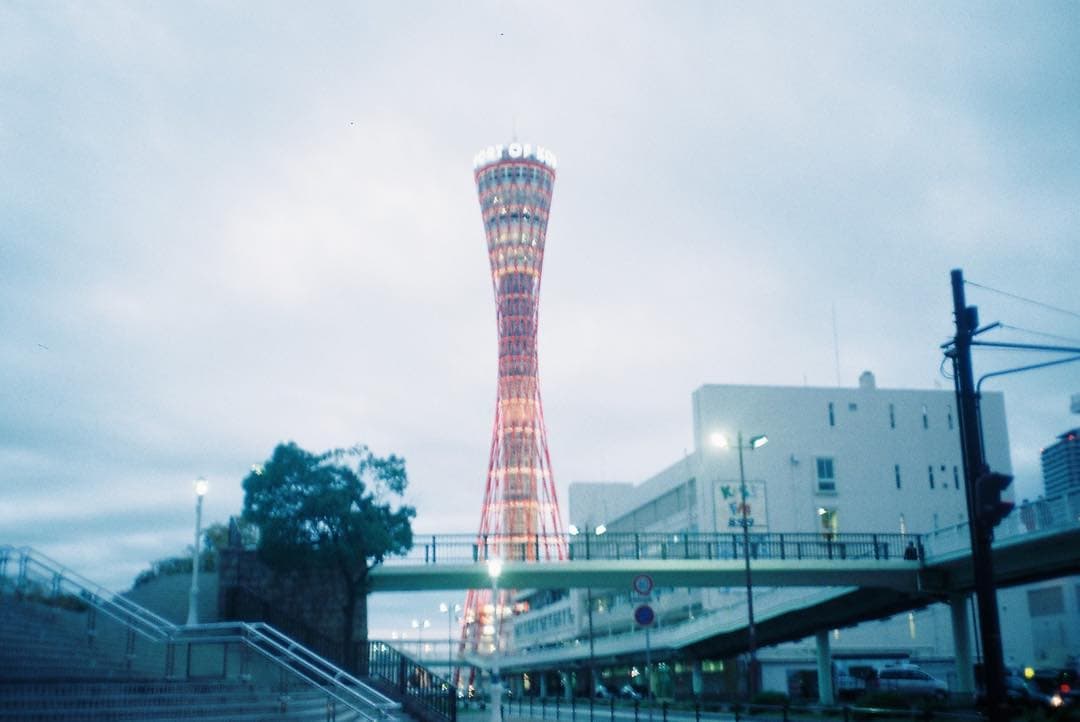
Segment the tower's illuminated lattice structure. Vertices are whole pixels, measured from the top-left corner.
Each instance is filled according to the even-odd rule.
[[[492,276],[498,333],[498,379],[494,426],[478,539],[480,554],[488,558],[497,556],[508,561],[541,561],[565,558],[565,546],[549,454],[538,379],[537,328],[541,275],[556,163],[555,155],[542,147],[515,143],[486,148],[474,157],[474,169]],[[502,590],[495,601],[490,590],[473,590],[468,593],[463,618],[461,652],[488,654],[501,646],[510,625],[498,623],[512,613],[509,593]]]

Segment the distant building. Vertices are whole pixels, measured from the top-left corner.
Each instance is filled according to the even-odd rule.
[[[1041,462],[1046,497],[1054,497],[1073,491],[1080,490],[1080,427],[1059,435],[1057,442],[1042,450]]]
[[[752,436],[767,435],[768,445],[744,452],[751,532],[921,534],[965,522],[967,515],[955,395],[951,390],[889,390],[877,388],[873,375],[866,372],[857,388],[831,388],[719,385],[704,385],[692,394],[694,451],[640,484],[603,482],[573,483],[568,487],[569,522],[582,533],[609,532],[741,532],[737,435],[742,432],[744,447]],[[940,604],[887,620],[829,632],[834,659],[916,660],[957,688],[949,607]],[[514,621],[514,647],[540,651],[570,639],[580,649],[588,634],[589,613],[597,650],[614,649],[609,640],[634,632],[632,612],[635,601],[630,590],[574,590],[547,603],[535,599],[531,611]],[[652,601],[661,627],[703,619],[745,620],[746,612],[743,588],[656,589]],[[789,691],[803,672],[815,669],[815,641],[811,639],[760,650],[763,689]],[[1003,395],[984,392],[981,403],[987,460],[992,469],[1011,472]],[[755,610],[797,603],[798,595],[813,595],[813,590],[755,588]],[[695,668],[693,685],[699,688],[710,669],[724,670],[723,662],[713,660]]]

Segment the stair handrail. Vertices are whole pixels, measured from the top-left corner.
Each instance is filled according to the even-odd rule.
[[[79,590],[78,598],[132,631],[153,642],[166,644],[193,643],[239,642],[254,650],[280,667],[309,681],[313,681],[294,667],[298,666],[314,675],[324,685],[322,691],[369,721],[374,722],[401,708],[400,704],[385,696],[307,648],[264,623],[228,622],[178,626],[125,597],[91,581],[32,548],[0,544],[0,577],[8,577],[7,564],[13,555],[17,555],[19,566],[16,585],[26,585],[32,564],[46,572],[43,576],[50,578],[53,593],[62,593],[64,585]],[[267,646],[281,653],[276,656]],[[369,714],[373,709],[377,716]]]
[[[143,637],[152,641],[165,642],[177,628],[175,624],[136,603],[120,593],[114,592],[90,580],[53,559],[30,547],[16,547],[3,544],[0,548],[0,559],[5,564],[14,552],[18,559],[19,569],[15,584],[22,585],[28,581],[27,575],[33,565],[37,567],[39,573],[51,583],[53,593],[59,594],[73,590],[79,599]],[[6,569],[0,568],[0,575],[7,576]]]

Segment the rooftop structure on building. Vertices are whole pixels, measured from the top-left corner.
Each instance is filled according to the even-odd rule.
[[[1047,497],[1057,496],[1073,491],[1080,490],[1080,428],[1075,428],[1060,435],[1058,441],[1042,450],[1041,461],[1045,493]]]

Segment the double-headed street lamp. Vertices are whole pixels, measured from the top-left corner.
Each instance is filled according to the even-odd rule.
[[[739,456],[741,524],[743,532],[743,549],[748,619],[748,676],[747,689],[748,697],[752,699],[756,691],[757,674],[756,635],[753,606],[753,596],[750,558],[749,529],[751,521],[748,515],[748,490],[745,474],[743,452],[744,448],[752,451],[765,445],[768,441],[767,435],[759,435],[750,437],[747,444],[743,444],[743,433],[738,431],[736,444]],[[723,434],[714,433],[711,438],[714,445],[723,448],[729,448],[729,442]]]
[[[593,625],[593,602],[591,592],[591,587],[587,587],[587,611],[589,646],[589,671],[590,697],[595,696],[596,690],[594,642]],[[601,522],[592,532],[599,537],[606,533],[607,529],[606,525]],[[576,525],[570,524],[568,530],[572,537],[582,533]],[[588,559],[589,530],[586,526],[584,533],[586,544],[586,558]]]
[[[411,623],[412,628],[417,630],[418,640],[418,645],[417,660],[420,661],[423,657],[423,630],[431,627],[431,621],[428,619],[413,619]]]
[[[491,689],[492,722],[502,722],[501,702],[502,694],[502,686],[500,678],[499,661],[499,643],[500,639],[498,603],[499,599],[498,582],[503,566],[502,558],[494,557],[488,559],[487,564],[492,586],[492,633],[493,637]]]
[[[192,578],[189,597],[189,607],[187,621],[187,625],[193,625],[198,624],[198,598],[199,594],[198,579],[200,555],[201,527],[201,522],[203,499],[208,490],[208,481],[200,476],[194,483],[194,488],[197,496],[196,511],[196,521],[193,551],[193,563]]]
[[[440,613],[447,613],[448,623],[448,663],[447,678],[453,685],[453,634],[452,625],[455,618],[462,610],[461,604],[451,604],[444,602],[439,605]]]

